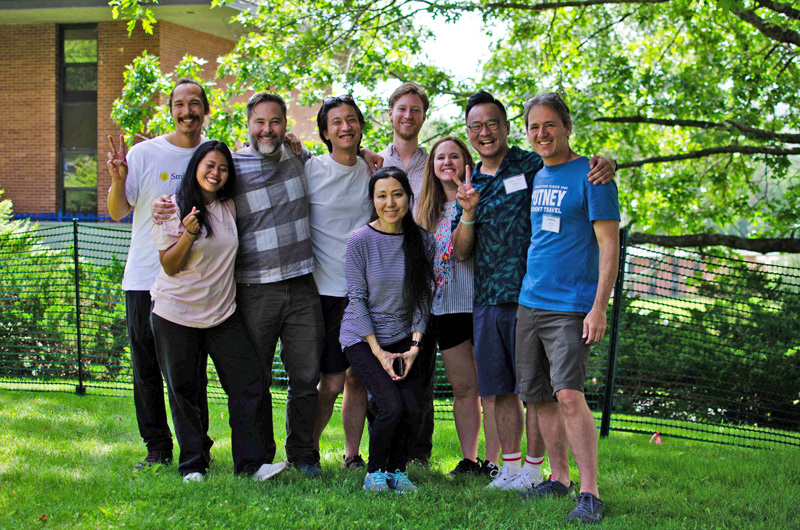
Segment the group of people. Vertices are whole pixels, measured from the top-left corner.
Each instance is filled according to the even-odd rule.
[[[605,333],[605,311],[616,274],[619,212],[612,159],[580,157],[568,146],[573,124],[566,104],[554,92],[537,96],[525,103],[526,130],[533,152],[508,146],[509,123],[503,104],[482,90],[469,98],[465,115],[467,137],[481,160],[476,166],[465,142],[455,137],[441,138],[428,153],[418,142],[430,101],[422,88],[407,82],[388,99],[394,141],[380,155],[361,147],[365,117],[351,96],[325,98],[317,116],[318,132],[330,153],[312,157],[287,130],[287,107],[279,95],[256,92],[246,104],[249,144],[232,154],[225,144],[202,137],[202,125],[210,109],[203,87],[192,80],[180,80],[168,100],[176,131],[127,148],[110,138],[108,212],[117,220],[134,210],[131,243],[124,277],[137,421],[149,452],[138,468],[172,461],[172,439],[164,408],[162,378],[165,382],[180,454],[178,469],[186,482],[203,480],[211,459],[206,392],[207,357],[211,357],[228,400],[234,471],[264,481],[292,466],[310,478],[321,474],[319,443],[340,393],[345,434],[344,468],[366,467],[364,490],[415,491],[405,468],[412,459],[427,467],[432,450],[434,375],[437,345],[454,395],[453,413],[463,458],[449,474],[484,474],[494,478],[488,487],[519,491],[524,498],[574,495],[566,450],[571,449],[582,478],[578,503],[567,519],[599,522],[603,507],[597,488],[597,437],[593,418],[582,394],[589,348]],[[270,388],[272,364],[278,342],[288,381],[286,416],[286,462],[276,463]],[[358,454],[366,417],[369,421],[369,463]],[[486,452],[482,460],[477,453],[482,411]],[[547,449],[552,475],[545,481],[540,469]],[[524,424],[528,433],[524,464],[520,450]]]

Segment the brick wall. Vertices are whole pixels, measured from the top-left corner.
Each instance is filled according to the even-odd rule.
[[[106,166],[108,147],[107,135],[112,134],[117,141],[120,130],[110,118],[114,100],[120,97],[124,83],[123,76],[126,66],[145,51],[157,56],[160,52],[159,39],[162,23],[155,24],[152,36],[147,34],[138,26],[129,38],[125,22],[103,22],[98,24],[98,192],[98,214],[107,214],[106,201],[107,192],[111,182]]]
[[[3,163],[3,169],[0,173],[0,188],[6,190],[2,198],[12,198],[16,212],[53,212],[56,208],[57,174],[57,116],[56,112],[57,92],[57,27],[53,24],[41,25],[0,26],[0,158]]]

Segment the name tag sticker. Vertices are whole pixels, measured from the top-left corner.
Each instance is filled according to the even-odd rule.
[[[542,218],[542,230],[556,233],[560,233],[560,217],[546,214],[544,214]]]
[[[528,187],[525,179],[524,174],[520,174],[504,179],[503,183],[505,188],[506,194],[509,194],[526,189]]]

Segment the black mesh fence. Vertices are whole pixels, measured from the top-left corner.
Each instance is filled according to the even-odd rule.
[[[629,246],[621,257],[620,278],[609,312],[609,330],[604,341],[593,348],[587,373],[586,397],[605,434],[610,430],[650,433],[722,443],[759,447],[787,444],[800,446],[800,269],[761,264],[737,258],[675,250]],[[97,224],[74,224],[43,228],[0,226],[0,389],[74,391],[96,395],[130,395],[132,386],[125,316],[125,300],[120,285],[129,242],[130,230]],[[436,377],[436,419],[451,419],[452,393],[439,356]],[[273,368],[274,401],[285,401],[286,375],[277,354]],[[212,366],[209,362],[209,397],[216,400],[225,399]]]

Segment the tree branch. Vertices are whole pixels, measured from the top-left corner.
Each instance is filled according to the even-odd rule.
[[[790,5],[771,0],[757,0],[757,5],[773,11],[787,15],[788,18],[792,18],[800,20],[800,10],[794,8]]]
[[[692,248],[716,246],[723,246],[735,249],[752,251],[761,253],[776,252],[800,253],[800,239],[790,238],[748,238],[719,234],[708,233],[677,236],[667,236],[638,233],[630,233],[629,242],[635,244],[652,244],[670,248],[679,247]]]
[[[635,4],[654,4],[667,3],[673,0],[576,0],[558,1],[551,2],[545,2],[537,4],[524,4],[513,2],[497,2],[485,4],[468,2],[466,3],[442,3],[433,1],[423,2],[431,8],[446,11],[450,10],[469,11],[483,11],[493,9],[520,10],[525,11],[540,11],[555,10],[567,7],[588,7],[598,5]]]
[[[734,120],[727,120],[723,123],[697,120],[671,119],[651,118],[639,116],[623,116],[619,117],[600,117],[595,119],[596,122],[615,123],[646,123],[669,126],[675,126],[694,127],[706,129],[732,127],[750,137],[766,140],[776,140],[789,143],[800,143],[800,134],[790,133],[777,133],[763,129],[755,128]]]
[[[728,153],[751,154],[764,154],[775,156],[800,155],[800,148],[789,149],[777,147],[734,146],[721,146],[680,154],[647,158],[618,164],[618,169],[636,167],[640,167],[647,164],[661,163],[703,158],[717,154]]]
[[[775,41],[800,46],[800,34],[796,31],[785,29],[766,21],[761,18],[752,10],[747,10],[735,9],[730,11],[738,18],[752,26],[765,36]]]

